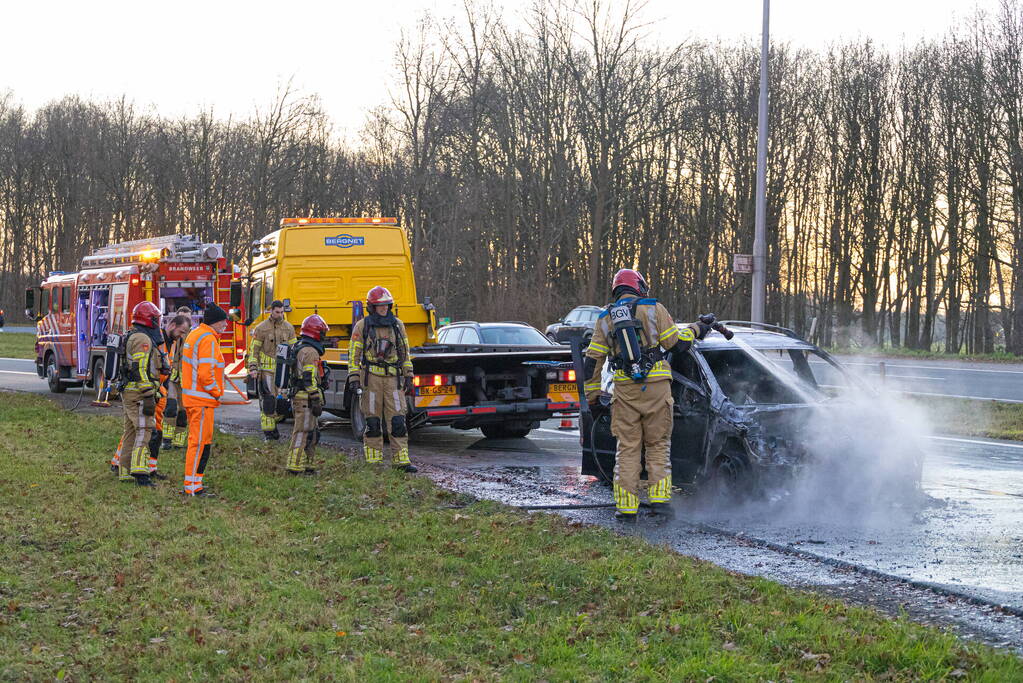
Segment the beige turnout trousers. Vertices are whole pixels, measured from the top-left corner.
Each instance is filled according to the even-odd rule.
[[[392,452],[392,462],[396,465],[405,465],[410,463],[408,448],[407,425],[405,418],[407,408],[405,394],[399,388],[399,378],[394,376],[381,376],[369,372],[365,374],[367,382],[361,397],[360,406],[367,423],[364,439],[364,450],[367,462],[383,462],[383,427],[387,426]]]
[[[632,515],[638,512],[641,482],[640,477],[644,447],[647,476],[645,483],[651,503],[669,501],[671,496],[670,443],[673,423],[672,416],[673,401],[669,381],[659,381],[636,383],[629,381],[615,383],[612,401],[611,429],[618,442],[614,475],[614,496],[617,510]]]

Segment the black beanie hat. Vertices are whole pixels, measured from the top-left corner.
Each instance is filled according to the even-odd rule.
[[[213,303],[209,303],[206,307],[203,314],[203,323],[207,325],[212,325],[218,322],[223,321],[228,319],[227,313],[217,305]]]

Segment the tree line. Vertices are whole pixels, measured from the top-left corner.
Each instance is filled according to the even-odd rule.
[[[342,140],[316,99],[282,87],[272,105],[245,119],[222,119],[208,112],[173,121],[126,101],[97,103],[69,97],[28,112],[11,94],[0,99],[0,307],[17,312],[22,288],[54,269],[74,269],[83,254],[108,242],[178,232],[224,242],[233,258],[244,264],[249,243],[289,215],[397,215],[410,232],[419,290],[451,318],[522,319],[545,324],[579,303],[603,303],[613,271],[631,265],[647,275],[657,296],[682,320],[708,310],[739,319],[748,316],[750,276],[732,273],[732,255],[752,253],[759,54],[754,44],[693,41],[666,47],[653,40],[640,6],[592,0],[575,2],[537,2],[520,30],[494,12],[469,5],[457,20],[425,19],[397,44],[392,98],[374,110],[354,141]],[[814,51],[777,43],[772,46],[768,190],[768,318],[830,345],[864,343],[984,353],[1002,347],[1023,355],[1023,45],[1023,10],[1017,0],[1004,0],[992,14],[978,13],[941,37],[887,51],[864,39]]]

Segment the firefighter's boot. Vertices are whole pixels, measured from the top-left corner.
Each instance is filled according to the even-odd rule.
[[[396,468],[400,471],[407,473],[414,473],[418,472],[418,468],[410,463],[409,464],[397,465]]]
[[[627,524],[636,524],[637,520],[637,513],[629,513],[618,511],[614,512],[614,517],[616,521]]]
[[[664,502],[652,502],[650,505],[650,516],[659,522],[663,522],[673,520],[675,517],[675,512],[670,503]]]
[[[137,475],[131,475],[134,479],[137,486],[144,487],[154,487],[155,485],[151,478],[149,474],[139,474]]]

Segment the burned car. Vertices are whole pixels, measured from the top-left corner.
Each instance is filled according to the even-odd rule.
[[[712,333],[683,354],[666,354],[671,367],[674,422],[670,454],[673,482],[677,486],[713,487],[735,497],[773,490],[801,479],[818,490],[832,485],[853,490],[856,496],[880,495],[895,496],[919,490],[922,450],[879,393],[844,368],[833,356],[787,329],[774,326],[734,321],[725,323],[735,336],[730,340]],[[613,389],[610,372],[605,365],[601,403],[581,416],[582,472],[609,482],[613,475],[616,440],[610,430],[610,401]]]

